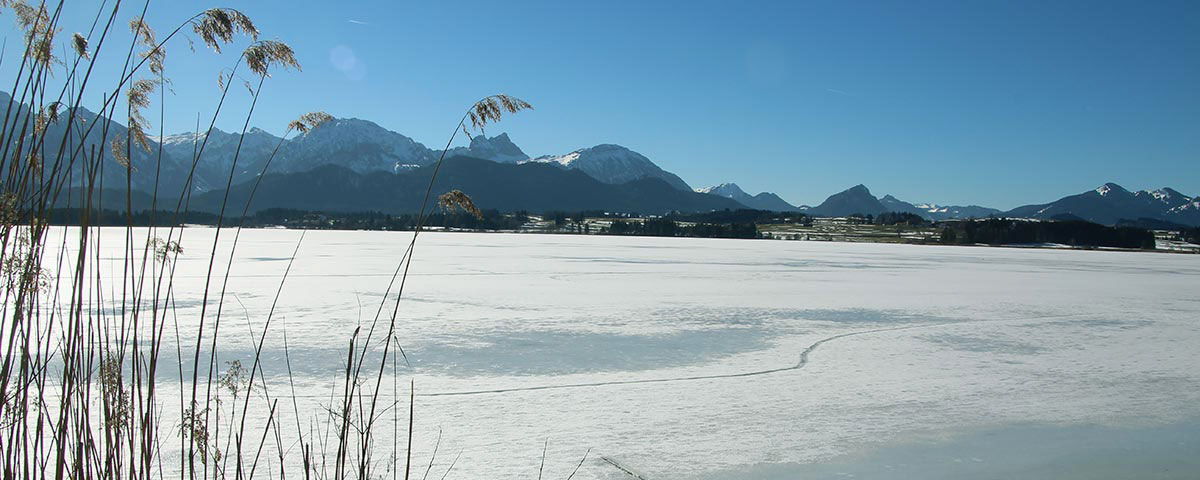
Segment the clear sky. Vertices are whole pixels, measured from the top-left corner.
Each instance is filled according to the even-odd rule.
[[[529,100],[537,109],[508,119],[488,134],[506,131],[529,155],[558,154],[601,143],[617,143],[638,151],[696,187],[734,180],[750,193],[773,191],[794,204],[817,204],[830,194],[863,182],[877,195],[892,194],[904,200],[1008,207],[1050,201],[1112,180],[1131,189],[1171,186],[1191,195],[1200,195],[1200,1],[1181,1],[744,1],[485,1],[256,1],[222,3],[250,14],[265,36],[292,44],[305,70],[279,73],[269,80],[251,124],[279,134],[290,119],[311,109],[369,120],[440,149],[465,106],[488,94],[504,92]],[[218,56],[181,40],[171,45],[167,65],[174,89],[166,104],[168,134],[193,129],[197,112],[212,113],[218,69],[230,66],[245,42]],[[152,2],[147,17],[161,35],[210,3],[178,0]],[[87,31],[100,2],[68,1],[63,32]],[[10,56],[21,41],[8,11],[1,30]],[[237,130],[247,102],[241,101],[217,123],[224,130]],[[101,75],[120,65],[116,48],[97,61]],[[135,15],[138,2],[129,2],[122,22]],[[14,62],[6,60],[0,71],[9,75]],[[120,41],[129,38],[122,23]]]

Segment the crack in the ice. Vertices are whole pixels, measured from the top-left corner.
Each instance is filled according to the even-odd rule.
[[[416,397],[464,396],[576,388],[692,381],[760,376],[802,369],[808,364],[810,354],[825,343],[848,337],[898,331],[985,322],[989,323],[1008,322],[1032,322],[1092,315],[1088,313],[1077,313],[1018,318],[989,320],[961,320],[900,326],[851,332],[830,336],[819,340],[810,345],[801,352],[798,362],[789,366],[755,371],[723,374],[703,375],[645,379],[546,385],[464,391],[457,391],[426,393],[415,393]],[[300,395],[296,397],[314,397],[310,395]]]
[[[471,395],[494,394],[517,392],[622,385],[675,382],[759,376],[801,369],[808,364],[810,354],[823,344],[838,339],[855,336],[920,328],[927,328],[964,323],[963,321],[951,321],[928,324],[912,325],[875,329],[844,333],[824,338],[815,342],[802,351],[796,364],[784,367],[746,372],[661,378],[549,385],[481,390],[426,393],[416,393],[418,397],[464,396]]]

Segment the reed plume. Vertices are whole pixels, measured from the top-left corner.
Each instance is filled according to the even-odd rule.
[[[229,8],[214,8],[205,11],[196,18],[192,19],[193,30],[204,42],[210,48],[220,54],[222,44],[232,43],[234,34],[239,33],[249,36],[252,40],[257,41],[259,32],[249,17],[237,10]]]
[[[75,32],[72,37],[72,45],[78,56],[85,59],[89,59],[88,45],[89,43],[87,39],[81,33]]]
[[[161,85],[161,80],[139,79],[133,83],[126,92],[128,107],[128,133],[132,140],[146,152],[151,152],[151,145],[146,130],[148,122],[142,111],[151,105],[150,95]]]
[[[486,97],[475,103],[467,113],[467,118],[474,129],[482,131],[487,124],[500,121],[504,113],[516,113],[522,110],[533,109],[532,105],[525,101],[505,94],[498,94]],[[464,132],[470,137],[470,133],[464,128]]]
[[[323,111],[317,111],[304,114],[299,117],[288,124],[288,129],[297,131],[299,134],[304,135],[310,131],[327,122],[334,120],[334,117]]]
[[[295,68],[298,72],[302,68],[295,58],[293,50],[289,46],[282,42],[270,40],[256,42],[246,49],[243,55],[250,70],[261,76],[269,76],[268,68],[272,65],[278,65],[284,68]]]
[[[12,1],[9,6],[13,11],[17,19],[18,24],[25,33],[26,48],[25,57],[31,59],[43,67],[48,67],[54,62],[55,58],[52,53],[54,39],[59,30],[54,24],[54,20],[46,7],[44,2],[35,7],[22,0]]]
[[[469,213],[476,218],[482,220],[483,218],[482,212],[477,208],[470,196],[457,189],[455,189],[438,196],[438,204],[444,212],[453,212],[460,208]]]

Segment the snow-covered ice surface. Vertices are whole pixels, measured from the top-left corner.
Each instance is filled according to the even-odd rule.
[[[432,475],[438,477],[461,450],[450,478],[533,478],[548,438],[544,478],[565,478],[591,448],[575,479],[629,478],[604,457],[648,479],[738,478],[744,471],[788,472],[920,438],[954,438],[958,433],[1018,424],[1049,428],[1153,428],[1194,423],[1200,416],[1200,295],[1200,256],[1118,252],[769,241],[459,233],[423,233],[399,312],[400,338],[412,368],[401,373],[416,384],[414,464],[426,465],[440,429],[442,438]],[[274,395],[287,399],[281,335],[285,329],[302,409],[317,413],[339,378],[353,329],[372,318],[411,233],[309,231],[285,284],[263,357]],[[247,230],[242,232],[230,280],[219,349],[222,360],[250,359],[252,346],[246,319],[258,333],[301,231]],[[213,229],[188,228],[176,266],[177,314],[184,337],[195,328]],[[103,260],[118,272],[123,231],[107,230],[102,238]],[[228,230],[219,251],[228,251]]]

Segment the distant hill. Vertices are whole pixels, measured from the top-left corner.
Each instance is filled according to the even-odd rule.
[[[900,200],[890,195],[886,195],[880,199],[881,204],[890,211],[895,212],[916,214],[929,220],[936,221],[959,218],[985,218],[1001,212],[997,209],[973,205],[965,206],[926,204],[914,204]]]
[[[1001,211],[993,208],[974,206],[945,206],[925,203],[915,204],[900,200],[891,195],[878,198],[874,197],[866,186],[861,184],[833,195],[820,205],[808,209],[804,212],[816,216],[846,216],[855,214],[870,215],[878,215],[884,212],[911,213],[932,221],[937,221],[958,218],[985,218]]]
[[[873,196],[866,186],[860,184],[846,190],[832,195],[820,204],[809,209],[806,213],[816,216],[846,216],[855,214],[870,215],[877,215],[889,210],[877,198]]]
[[[715,186],[697,189],[697,192],[720,196],[732,199],[751,209],[784,212],[801,210],[797,207],[792,205],[773,193],[764,192],[751,196],[734,183],[725,183]]]

